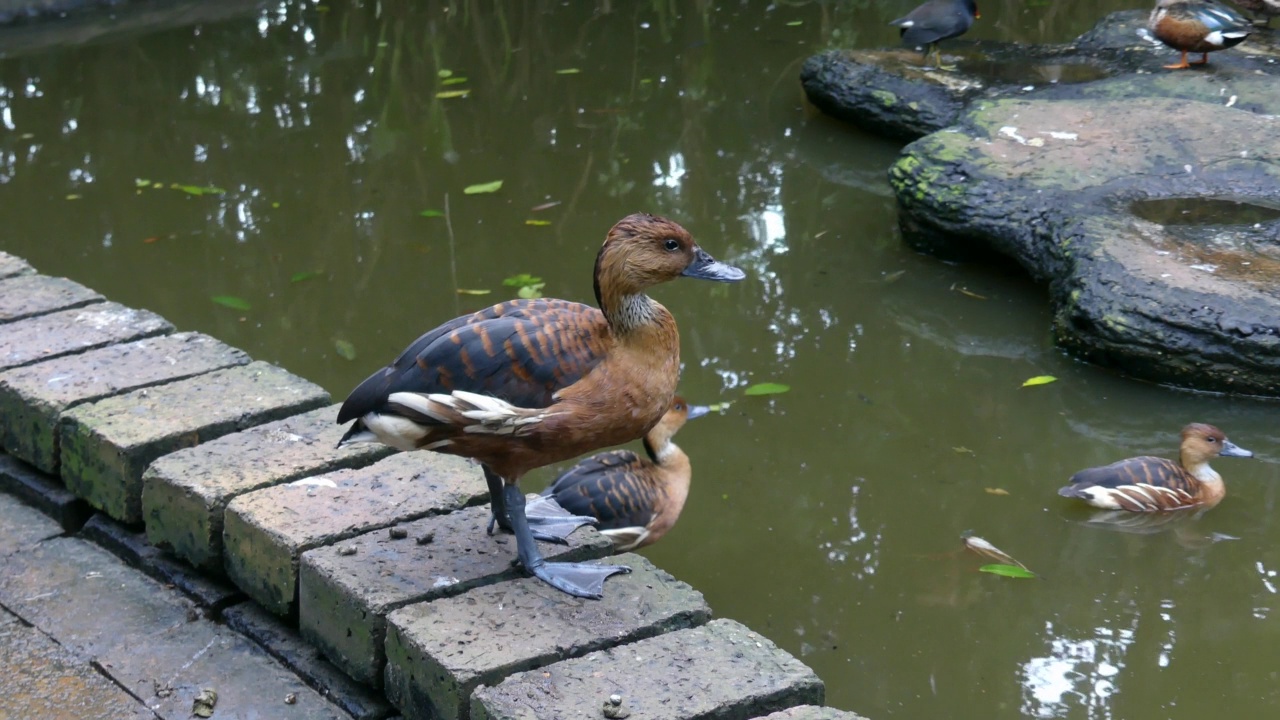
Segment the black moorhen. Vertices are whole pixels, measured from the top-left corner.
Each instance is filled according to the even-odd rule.
[[[899,27],[902,41],[909,46],[925,46],[925,61],[931,51],[935,54],[936,67],[943,70],[949,70],[955,67],[944,65],[937,45],[940,41],[960,36],[970,28],[974,20],[980,17],[975,0],[929,0],[901,18],[892,21],[890,25]]]

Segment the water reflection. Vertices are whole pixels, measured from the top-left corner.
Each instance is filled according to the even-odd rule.
[[[1024,717],[1053,718],[1082,715],[1070,711],[1076,708],[1084,709],[1083,717],[1100,720],[1116,717],[1109,701],[1116,691],[1115,678],[1124,666],[1127,651],[1134,641],[1134,627],[1115,628],[1107,626],[1095,628],[1093,636],[1076,639],[1061,636],[1052,623],[1045,623],[1044,634],[1048,642],[1045,655],[1026,660],[1021,669],[1025,689],[1021,709]]]

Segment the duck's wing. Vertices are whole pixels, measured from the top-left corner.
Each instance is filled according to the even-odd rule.
[[[638,528],[641,532],[652,519],[660,502],[659,491],[643,478],[643,471],[653,469],[653,465],[628,449],[598,454],[580,462],[561,475],[543,494],[553,497],[562,508],[576,515],[593,517],[598,520],[597,526],[602,532]]]
[[[367,378],[346,399],[337,415],[339,424],[375,412],[398,414],[429,425],[438,422],[402,403],[387,403],[393,393],[429,394],[462,391],[498,399],[520,408],[543,408],[552,404],[554,393],[578,381],[604,358],[609,332],[603,314],[594,307],[561,300],[545,299],[508,301],[450,321],[422,335],[409,346],[391,364]]]
[[[1080,498],[1097,507],[1114,510],[1123,510],[1141,512],[1184,508],[1198,504],[1198,487],[1192,477],[1176,462],[1162,458],[1143,456],[1120,461],[1107,466],[1083,470],[1070,477],[1069,484],[1058,491],[1061,496]]]

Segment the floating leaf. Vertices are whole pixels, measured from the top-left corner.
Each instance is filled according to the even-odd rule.
[[[215,296],[210,299],[216,304],[233,309],[247,311],[251,309],[251,304],[247,301],[241,298],[234,296]]]
[[[578,74],[582,71],[578,68],[564,68],[562,69],[558,69],[554,72],[559,75],[565,75]]]
[[[448,69],[440,69],[437,73],[438,77],[442,79],[451,77],[454,73]]]
[[[160,182],[155,182],[150,186],[154,189],[159,189],[163,188],[163,184]]]
[[[339,357],[351,361],[356,360],[356,350],[354,345],[349,341],[341,339],[335,339],[334,344],[335,350]]]
[[[1025,569],[1025,566],[1014,558],[984,539],[975,535],[969,534],[962,537],[964,543],[967,548],[979,554],[995,560],[1003,564],[1014,565]]]
[[[531,212],[537,212],[549,209],[558,205],[563,201],[553,201],[540,204],[531,208]]]
[[[889,273],[884,276],[883,281],[887,284],[893,283],[900,279],[906,274],[906,270],[898,270],[893,272]]]
[[[953,446],[953,451],[959,454],[967,454],[972,456],[976,456],[976,453],[972,450],[966,447],[962,446]]]
[[[152,181],[145,179],[137,178],[139,179],[135,179],[135,186],[139,188],[144,188],[150,186],[152,183]]]
[[[156,242],[160,239],[157,235],[142,239],[144,244],[151,244]]]
[[[441,91],[436,93],[436,98],[443,99],[447,99],[465,97],[470,94],[470,89],[460,89],[454,90]]]
[[[542,297],[541,289],[545,286],[545,283],[536,283],[520,287],[517,293],[520,298],[527,299],[537,299]]]
[[[317,271],[302,271],[293,274],[290,279],[291,282],[295,283],[307,281],[321,276],[321,273]]]
[[[1057,381],[1056,377],[1049,375],[1043,375],[1030,378],[1022,383],[1022,387],[1028,387],[1048,384]]]
[[[78,200],[82,198],[82,196],[78,194],[68,194],[66,197],[67,200]]]
[[[795,27],[803,25],[803,20],[797,20],[795,21],[786,22],[786,26],[791,27]]]
[[[457,288],[456,293],[462,295],[486,295],[491,293],[491,290],[487,289],[477,289]]]
[[[546,220],[526,219],[524,222],[525,225],[530,226],[548,226],[552,224],[551,221]]]
[[[724,402],[713,404],[708,406],[708,410],[711,412],[721,413],[728,410],[727,409],[731,406],[731,402]]]
[[[276,201],[271,202],[271,206],[273,209],[277,209],[281,206],[280,202]]]
[[[424,217],[430,218],[437,217],[444,217],[445,213],[443,211],[432,209],[426,209],[418,213],[419,216]]]
[[[723,501],[725,501],[729,500],[729,496],[727,493],[723,493],[721,497]]]
[[[979,571],[993,574],[1004,577],[1026,579],[1038,577],[1032,572],[1019,566],[1003,564],[988,564],[979,568]]]
[[[469,78],[463,77],[451,77],[444,80],[440,84],[446,86],[453,85],[462,84],[467,82]]]
[[[503,279],[503,285],[510,287],[524,287],[537,284],[540,286],[544,283],[542,278],[531,275],[527,273],[522,273]]]
[[[785,393],[790,390],[790,386],[785,384],[768,382],[751,385],[745,389],[744,394],[748,396],[759,396]]]
[[[464,194],[471,195],[475,194],[492,193],[498,191],[503,185],[502,179],[490,182],[471,185],[464,188]]]
[[[227,191],[222,188],[214,186],[205,186],[185,185],[173,183],[168,187],[196,196],[202,196],[208,194],[223,194]]]
[[[1009,491],[1002,488],[996,488],[988,487],[983,490],[989,494],[999,496],[1006,496],[1010,495]]]

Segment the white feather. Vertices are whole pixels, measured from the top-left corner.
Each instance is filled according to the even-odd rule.
[[[632,550],[649,536],[649,531],[643,526],[630,527],[604,530],[599,532],[614,541],[616,551],[623,552]]]
[[[401,416],[373,413],[368,413],[361,419],[365,426],[380,442],[403,451],[411,451],[417,449],[419,441],[426,436],[428,430],[410,419]]]

